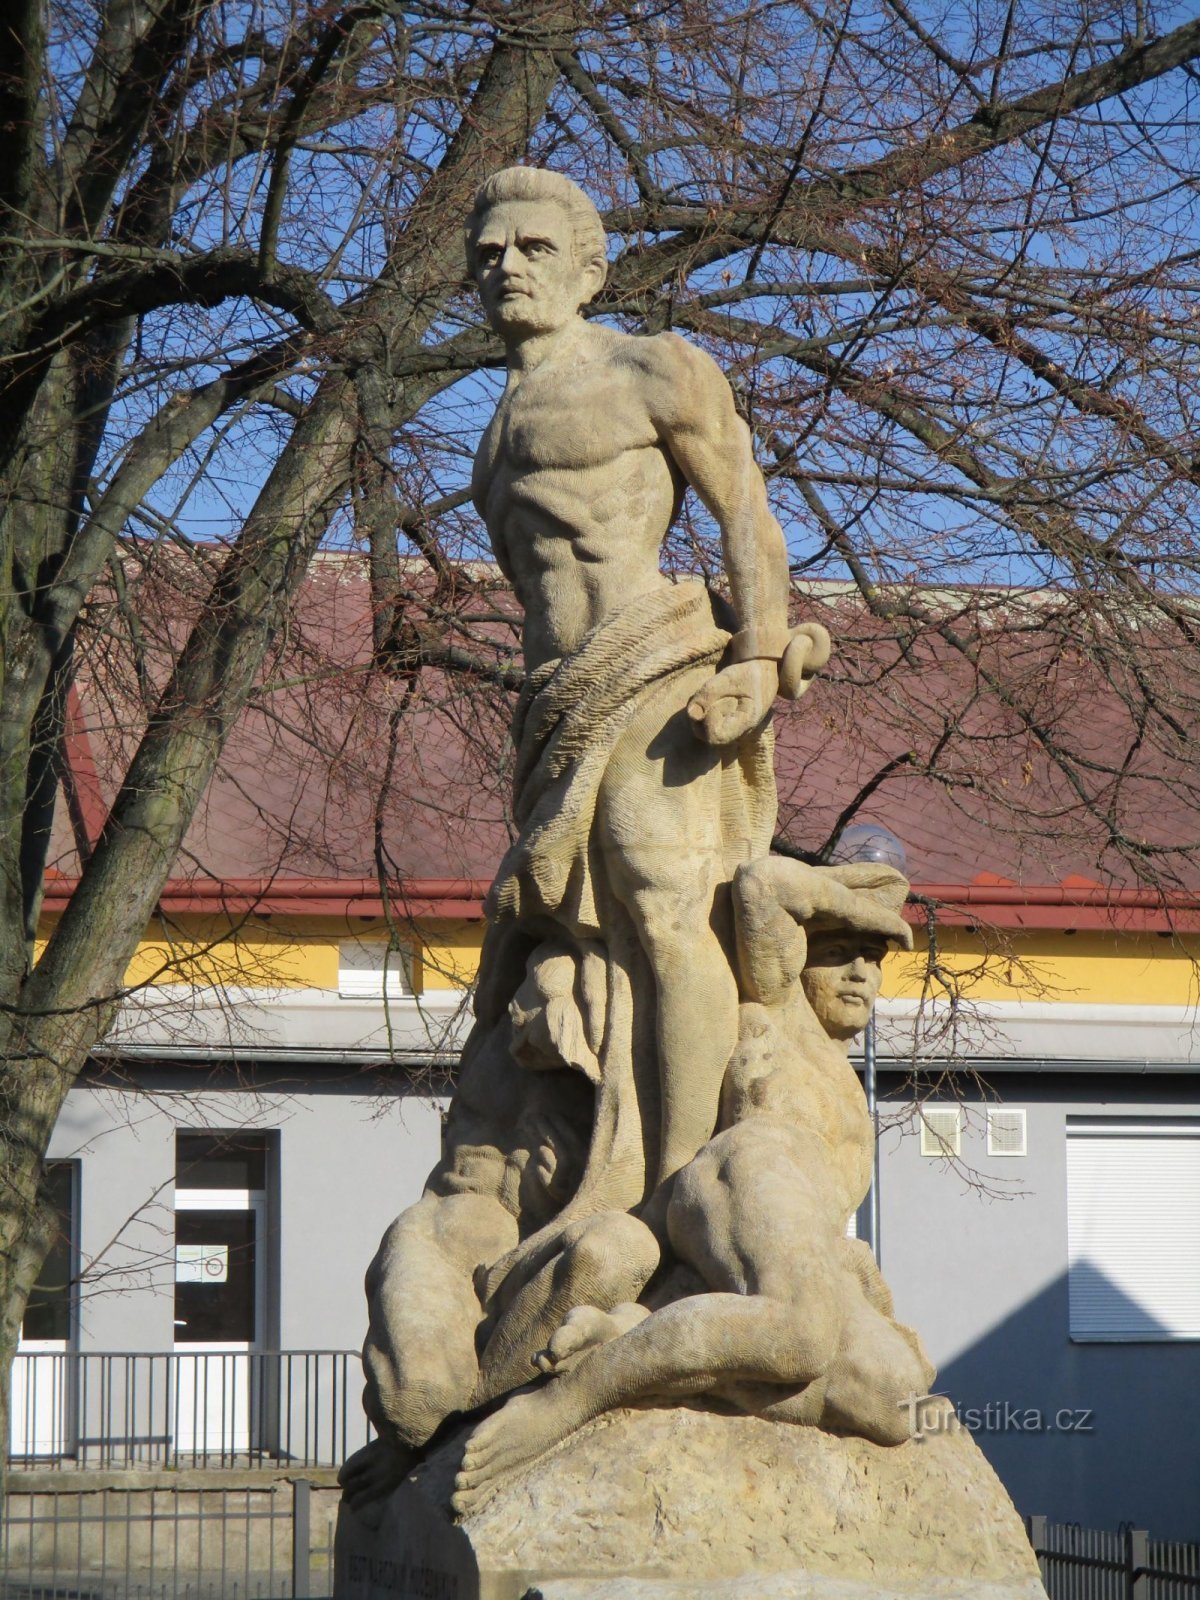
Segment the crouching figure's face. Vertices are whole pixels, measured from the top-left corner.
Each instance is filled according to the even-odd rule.
[[[801,977],[803,989],[821,1025],[832,1039],[844,1041],[852,1038],[865,1028],[881,985],[881,963],[887,949],[886,941],[872,936],[837,932],[809,936],[807,961]]]

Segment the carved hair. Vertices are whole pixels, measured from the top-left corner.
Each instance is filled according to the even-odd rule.
[[[581,188],[565,176],[547,169],[513,166],[492,174],[478,190],[464,230],[467,265],[473,275],[475,268],[474,246],[485,216],[499,203],[511,201],[554,203],[563,209],[571,222],[574,260],[580,268],[596,264],[605,277],[607,273],[606,236],[602,221],[594,204]]]

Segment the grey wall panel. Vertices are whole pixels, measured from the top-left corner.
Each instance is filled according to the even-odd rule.
[[[280,1137],[281,1239],[280,1331],[283,1348],[360,1348],[367,1329],[362,1277],[385,1228],[397,1214],[419,1197],[427,1174],[438,1158],[441,1128],[438,1102],[421,1095],[389,1096],[370,1100],[350,1093],[295,1097]]]
[[[80,1263],[91,1266],[79,1304],[79,1347],[85,1350],[163,1350],[171,1347],[173,1328],[173,1218],[174,1122],[160,1107],[137,1093],[121,1088],[82,1087],[71,1090],[50,1145],[50,1156],[77,1159],[80,1165],[79,1200]]]
[[[358,1349],[366,1332],[362,1276],[388,1221],[417,1198],[440,1147],[440,1101],[427,1092],[414,1093],[404,1076],[333,1069],[289,1076],[277,1069],[257,1068],[250,1074],[202,1069],[139,1067],[116,1083],[92,1080],[71,1091],[51,1147],[51,1156],[80,1161],[80,1244],[83,1263],[92,1263],[80,1302],[80,1348],[87,1350],[167,1350],[172,1346],[174,1142],[176,1126],[218,1130],[245,1127],[277,1133],[276,1257],[265,1342],[295,1349]]]
[[[1068,1116],[1196,1117],[1197,1101],[1182,1098],[1179,1080],[1152,1077],[1087,1079],[1041,1076],[1003,1079],[1004,1104],[1028,1108],[1028,1157],[1011,1159],[986,1156],[982,1100],[972,1094],[964,1127],[961,1169],[919,1155],[916,1133],[885,1133],[881,1177],[883,1266],[901,1319],[918,1328],[939,1370],[937,1388],[953,1398],[980,1443],[1022,1510],[1100,1528],[1129,1520],[1165,1538],[1200,1539],[1200,1343],[1081,1344],[1070,1341],[1067,1296],[1066,1133]],[[1200,1218],[1195,1218],[1193,1240],[1200,1240]]]

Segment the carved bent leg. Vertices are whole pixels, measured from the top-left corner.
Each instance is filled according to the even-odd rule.
[[[367,1275],[370,1326],[363,1356],[367,1382],[363,1405],[381,1435],[409,1448],[423,1444],[450,1413],[468,1408],[478,1380],[476,1333],[484,1314],[474,1287],[475,1269],[509,1250],[516,1239],[517,1223],[496,1199],[479,1194],[426,1195],[392,1224]]]
[[[828,1243],[811,1246],[806,1234],[830,1232],[819,1196],[805,1172],[779,1160],[779,1147],[792,1148],[787,1138],[747,1134],[745,1125],[713,1140],[679,1176],[666,1220],[674,1249],[714,1287],[730,1291],[688,1297],[654,1313],[625,1334],[590,1350],[546,1387],[515,1398],[478,1428],[467,1446],[454,1502],[463,1513],[489,1494],[501,1477],[536,1458],[600,1412],[647,1397],[664,1398],[710,1392],[731,1381],[747,1380],[799,1388],[822,1376],[836,1353],[841,1313],[837,1293],[836,1233]]]
[[[536,1375],[534,1358],[576,1306],[592,1306],[605,1313],[623,1302],[636,1301],[659,1263],[659,1247],[651,1231],[631,1215],[610,1211],[570,1225],[563,1236],[561,1253],[544,1265],[519,1291],[501,1316],[489,1340],[480,1363],[480,1380],[472,1404],[479,1405],[531,1380]]]
[[[539,1389],[512,1397],[502,1409],[479,1425],[467,1445],[453,1500],[456,1511],[465,1516],[483,1502],[506,1475],[532,1462],[601,1412],[645,1398],[675,1398],[713,1391],[726,1378],[760,1378],[797,1388],[823,1373],[833,1354],[833,1329],[803,1328],[793,1307],[758,1296],[707,1294],[679,1301],[649,1316],[624,1335],[589,1351],[577,1364]]]
[[[390,1226],[366,1275],[370,1325],[363,1355],[366,1378],[363,1407],[380,1436],[350,1456],[339,1473],[345,1503],[368,1524],[380,1512],[372,1510],[408,1475],[420,1446],[451,1412],[465,1408],[478,1377],[474,1336],[484,1313],[472,1286],[475,1267],[509,1247],[517,1229],[513,1217],[493,1198],[473,1193],[439,1197],[428,1193]]]
[[[766,1295],[796,1308],[792,1314],[808,1320],[822,1301],[838,1326],[831,1359],[809,1392],[782,1396],[756,1387],[752,1394],[736,1385],[721,1385],[719,1393],[772,1420],[811,1424],[889,1445],[902,1442],[911,1432],[910,1396],[924,1393],[935,1373],[914,1333],[893,1321],[891,1295],[867,1246],[841,1237],[838,1186],[824,1142],[770,1118],[751,1118],[716,1138],[681,1178],[671,1216],[673,1243],[714,1288]],[[754,1375],[758,1384],[777,1381],[764,1370]]]

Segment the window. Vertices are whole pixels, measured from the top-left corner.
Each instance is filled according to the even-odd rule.
[[[76,1163],[69,1161],[49,1161],[46,1166],[46,1184],[58,1221],[54,1237],[36,1283],[30,1294],[21,1329],[21,1344],[53,1344],[65,1349],[71,1337],[75,1271]]]
[[[960,1150],[960,1108],[956,1106],[940,1106],[926,1105],[918,1108],[920,1123],[920,1154],[925,1157],[942,1158],[959,1155]]]
[[[268,1413],[262,1379],[253,1358],[267,1338],[268,1159],[274,1134],[243,1130],[196,1132],[176,1131],[175,1237],[173,1431],[179,1452],[206,1451],[239,1454],[262,1445],[262,1424]]]
[[[1087,1341],[1170,1341],[1200,1339],[1200,1122],[1119,1123],[1114,1121],[1068,1125],[1067,1151],[1070,1330],[1072,1338]]]
[[[181,1130],[176,1134],[175,1343],[252,1348],[262,1337],[265,1209],[269,1134],[241,1131],[197,1133]]]
[[[338,985],[339,995],[344,998],[399,998],[412,994],[409,952],[391,948],[385,939],[345,939],[339,942],[339,964]]]

